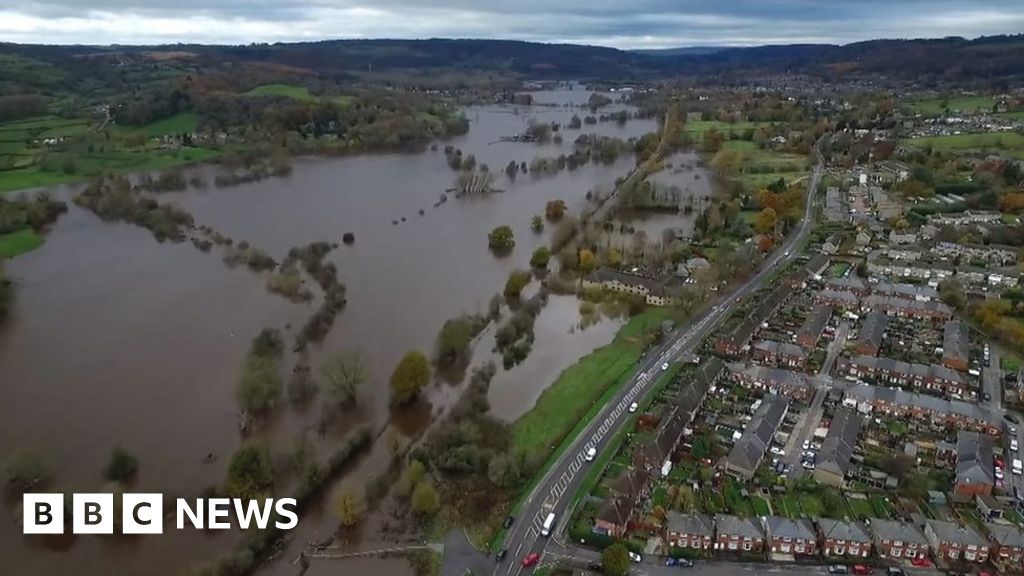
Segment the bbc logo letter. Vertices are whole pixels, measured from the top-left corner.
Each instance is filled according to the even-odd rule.
[[[124,493],[122,499],[122,534],[163,534],[163,498],[161,494],[153,493]]]
[[[24,494],[23,505],[23,534],[62,534],[64,527],[64,498],[63,494],[44,493]]]

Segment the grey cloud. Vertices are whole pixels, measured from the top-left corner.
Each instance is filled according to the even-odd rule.
[[[636,0],[632,1],[586,0],[299,0],[288,1],[204,0],[35,0],[0,9],[0,40],[48,43],[124,43],[147,44],[174,42],[232,43],[291,41],[330,38],[407,38],[446,37],[507,38],[538,41],[588,43],[628,48],[697,45],[743,45],[802,42],[843,43],[874,38],[937,37],[951,35],[974,36],[1024,31],[1024,9],[1019,0],[830,0]]]

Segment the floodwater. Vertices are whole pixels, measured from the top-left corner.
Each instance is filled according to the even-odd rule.
[[[157,244],[148,231],[128,225],[106,223],[73,205],[38,250],[6,263],[7,272],[19,284],[14,312],[0,332],[0,463],[21,451],[36,455],[46,466],[58,491],[109,491],[101,476],[112,447],[121,446],[138,457],[141,472],[129,490],[190,497],[222,482],[229,457],[242,441],[235,392],[239,370],[252,338],[264,327],[280,328],[289,340],[315,308],[315,304],[294,304],[265,291],[263,275],[224,266],[217,251],[204,255],[188,244]],[[370,375],[359,391],[357,407],[335,417],[323,436],[312,431],[322,414],[317,404],[300,410],[285,404],[254,426],[254,436],[269,442],[277,469],[287,469],[287,454],[303,436],[322,454],[359,425],[388,429],[340,482],[367,483],[388,466],[390,437],[410,438],[423,429],[455,394],[442,383],[425,395],[431,402],[392,415],[388,402],[387,381],[394,364],[410,348],[430,353],[440,324],[459,313],[482,311],[513,268],[526,268],[532,249],[549,241],[550,226],[541,234],[530,231],[530,219],[551,199],[564,199],[572,213],[584,208],[588,190],[608,189],[634,162],[627,156],[610,165],[591,165],[539,179],[520,174],[513,183],[502,172],[506,163],[570,152],[577,133],[597,132],[629,139],[657,129],[655,120],[631,120],[622,126],[607,122],[566,132],[564,144],[494,143],[524,130],[531,118],[567,123],[573,113],[585,116],[586,110],[563,107],[469,107],[470,133],[419,153],[297,160],[291,176],[231,188],[194,190],[164,195],[206,224],[238,241],[247,240],[280,260],[290,248],[321,240],[339,242],[345,232],[355,233],[354,245],[342,245],[328,256],[348,289],[348,304],[323,344],[311,346],[311,364],[340,349],[363,353]],[[210,534],[169,530],[163,535],[134,538],[102,537],[50,540],[20,535],[20,504],[6,501],[0,508],[0,552],[5,576],[85,575],[175,575],[232,549],[239,536],[233,531]],[[581,330],[574,299],[554,296],[537,321],[537,342],[529,359],[510,372],[499,371],[491,390],[495,412],[510,421],[525,412],[562,369],[590,350],[611,340],[618,323],[610,320]],[[434,204],[455,179],[441,150],[449,144],[491,166],[504,193]],[[282,560],[333,525],[321,508],[305,514]],[[366,574],[408,573],[399,560],[328,563],[331,571],[350,568]],[[486,235],[495,226],[512,226],[517,242],[512,254],[498,258],[487,249]],[[561,104],[587,100],[588,92],[563,90],[544,94]],[[273,573],[294,574],[290,563],[277,562]],[[486,356],[492,339],[477,345],[477,360]],[[215,167],[197,168],[212,179]]]

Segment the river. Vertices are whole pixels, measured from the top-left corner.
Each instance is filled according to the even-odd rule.
[[[112,448],[119,445],[138,457],[141,470],[130,491],[193,495],[222,482],[228,459],[240,443],[235,392],[240,367],[252,338],[264,327],[282,328],[289,338],[315,309],[315,304],[293,304],[266,291],[263,276],[225,266],[217,254],[203,254],[188,244],[157,243],[145,229],[104,222],[74,205],[47,236],[44,247],[6,263],[7,272],[19,285],[13,315],[0,331],[0,463],[19,453],[31,453],[45,463],[57,491],[109,491],[101,475]],[[548,242],[551,226],[541,233],[532,232],[529,219],[553,199],[565,200],[571,214],[585,207],[590,189],[609,190],[634,162],[625,156],[609,166],[592,164],[543,179],[521,174],[512,182],[503,173],[505,164],[569,152],[578,133],[599,133],[627,139],[658,129],[655,121],[604,122],[566,131],[562,145],[496,141],[525,131],[530,118],[563,123],[588,111],[564,105],[585,101],[589,93],[578,88],[538,93],[538,100],[560,104],[548,107],[483,106],[466,108],[470,132],[422,152],[295,160],[292,176],[228,188],[193,189],[161,196],[191,212],[197,220],[237,240],[247,240],[279,259],[292,247],[320,240],[338,242],[347,231],[355,234],[355,244],[342,245],[329,255],[348,289],[348,303],[323,345],[312,346],[311,364],[338,350],[357,350],[366,358],[370,376],[360,389],[357,406],[337,417],[316,442],[323,451],[361,424],[379,430],[390,422],[396,435],[409,438],[428,424],[458,392],[446,384],[435,384],[418,408],[391,415],[386,382],[396,361],[410,348],[430,353],[440,324],[460,313],[482,311],[513,268],[526,268],[532,249]],[[7,501],[0,516],[0,554],[4,575],[174,575],[232,548],[239,534],[168,531],[161,537],[28,538],[20,535],[19,505]],[[491,392],[495,413],[511,421],[525,412],[560,371],[590,350],[610,341],[619,322],[607,321],[579,330],[578,305],[573,298],[554,296],[537,321],[537,340],[532,355],[518,368],[497,374]],[[455,180],[442,151],[449,144],[491,166],[504,193],[434,203]],[[286,455],[320,418],[317,405],[300,410],[286,405],[255,427],[254,437],[268,441],[278,469],[286,467]],[[343,481],[365,482],[373,479],[390,460],[382,439]],[[496,257],[487,249],[487,232],[506,223],[515,231],[516,245],[510,256]],[[330,530],[333,521],[320,510],[301,523],[295,541]],[[212,180],[216,166],[191,170]],[[395,572],[382,564],[377,573]],[[289,573],[279,562],[274,572]],[[76,186],[57,192],[69,196]]]

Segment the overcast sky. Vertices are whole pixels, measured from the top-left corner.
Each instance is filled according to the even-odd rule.
[[[845,43],[868,39],[987,35],[1024,32],[1024,0],[464,0],[14,0],[0,4],[0,40],[20,43],[149,44],[184,42],[236,44],[347,38],[426,38],[430,37],[495,38],[594,44],[624,48],[661,48],[681,46],[748,45],[812,42]]]

